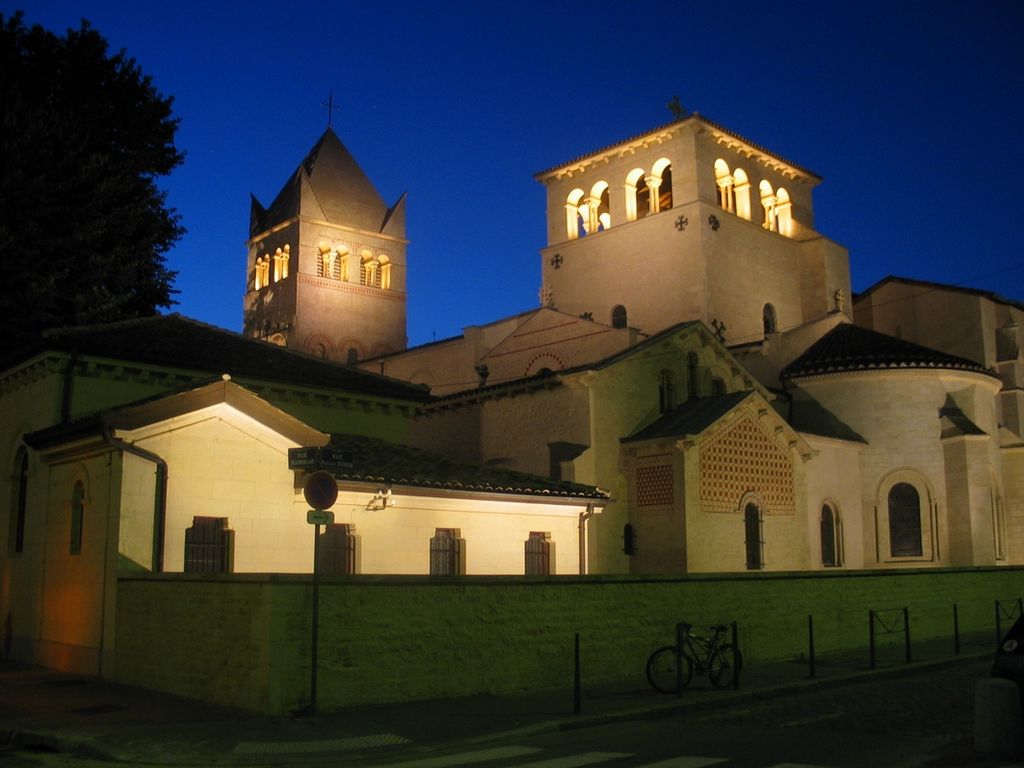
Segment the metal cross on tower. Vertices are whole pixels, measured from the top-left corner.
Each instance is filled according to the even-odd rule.
[[[327,102],[323,102],[320,104],[328,110],[328,128],[332,127],[333,110],[340,110],[341,106],[335,106],[333,102],[333,89],[331,89],[329,93],[329,98]]]

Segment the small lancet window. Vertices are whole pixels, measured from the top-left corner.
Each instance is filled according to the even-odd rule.
[[[644,169],[636,168],[627,175],[625,186],[625,198],[626,220],[633,221],[646,216],[649,212],[649,195],[644,176]]]
[[[666,413],[671,410],[675,406],[674,397],[674,385],[672,372],[668,370],[662,370],[659,375],[659,413]]]
[[[698,357],[697,353],[692,351],[687,354],[687,393],[689,399],[698,396]]]
[[[391,286],[391,272],[392,266],[389,257],[385,256],[381,256],[379,259],[379,287],[385,290],[389,290]]]
[[[356,573],[356,538],[353,534],[353,527],[349,524],[332,524],[325,525],[319,541],[320,547],[318,569],[322,575],[350,575]]]
[[[820,528],[821,551],[822,563],[823,567],[838,567],[842,565],[841,531],[838,516],[831,504],[824,504],[821,511]]]
[[[775,310],[772,304],[766,303],[763,308],[763,328],[765,336],[776,333],[777,331],[777,318]]]
[[[751,570],[761,570],[763,566],[763,525],[761,513],[756,504],[748,503],[745,508],[744,513],[745,544],[746,556],[746,569]]]
[[[429,571],[430,575],[452,576],[464,574],[464,542],[457,529],[436,528],[434,537],[430,538],[430,562]]]
[[[672,184],[672,173],[671,162],[665,158],[661,158],[654,164],[652,175],[651,185],[655,203],[652,207],[654,212],[659,212],[671,209],[673,205]]]
[[[586,234],[584,215],[586,211],[586,206],[581,204],[585,194],[582,189],[576,188],[567,196],[566,203],[566,214],[567,240],[573,240],[583,236]]]
[[[83,483],[79,480],[75,484],[73,489],[70,507],[70,543],[69,552],[72,556],[81,554],[82,547],[83,525],[85,502],[85,492]]]
[[[16,554],[21,553],[24,548],[27,507],[27,494],[29,469],[28,454],[23,446],[17,452],[14,469],[12,507],[10,521],[9,549]]]
[[[613,328],[627,328],[627,309],[622,305],[617,305],[612,309],[611,316],[611,324]]]

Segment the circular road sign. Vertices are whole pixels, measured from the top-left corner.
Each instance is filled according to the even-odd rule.
[[[318,471],[313,473],[307,478],[304,489],[304,496],[308,504],[316,510],[327,510],[336,502],[338,494],[337,480],[331,474],[325,471]]]

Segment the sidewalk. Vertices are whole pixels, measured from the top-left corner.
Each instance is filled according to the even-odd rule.
[[[580,713],[575,715],[572,687],[499,695],[487,695],[353,709],[306,718],[268,717],[214,706],[146,690],[0,661],[0,742],[20,747],[41,746],[86,757],[124,762],[175,765],[261,765],[356,760],[403,748],[426,749],[456,744],[473,744],[555,730],[566,730],[617,721],[668,716],[690,710],[733,705],[743,701],[796,694],[812,686],[853,684],[880,676],[913,675],[933,667],[992,658],[994,637],[983,635],[961,640],[961,654],[954,657],[951,639],[914,643],[914,663],[902,663],[902,648],[886,647],[875,670],[868,669],[868,649],[819,657],[814,680],[808,677],[808,663],[780,661],[746,663],[739,690],[712,690],[705,678],[695,677],[681,698],[650,690],[641,672],[635,679],[596,685],[583,684]]]

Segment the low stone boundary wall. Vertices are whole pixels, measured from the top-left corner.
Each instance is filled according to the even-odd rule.
[[[357,576],[320,583],[318,703],[320,709],[571,684],[574,633],[581,633],[583,679],[589,683],[641,677],[648,653],[672,640],[674,623],[683,619],[698,626],[737,621],[746,660],[796,658],[807,651],[807,615],[813,615],[818,653],[862,647],[868,643],[868,610],[909,608],[913,640],[949,636],[953,633],[953,604],[957,604],[960,632],[994,629],[994,600],[1015,600],[1024,593],[1024,567],[664,577],[468,577],[454,578]],[[310,576],[245,574],[205,577],[188,574],[130,575],[118,579],[115,679],[190,697],[272,713],[290,712],[308,703],[312,588]]]

